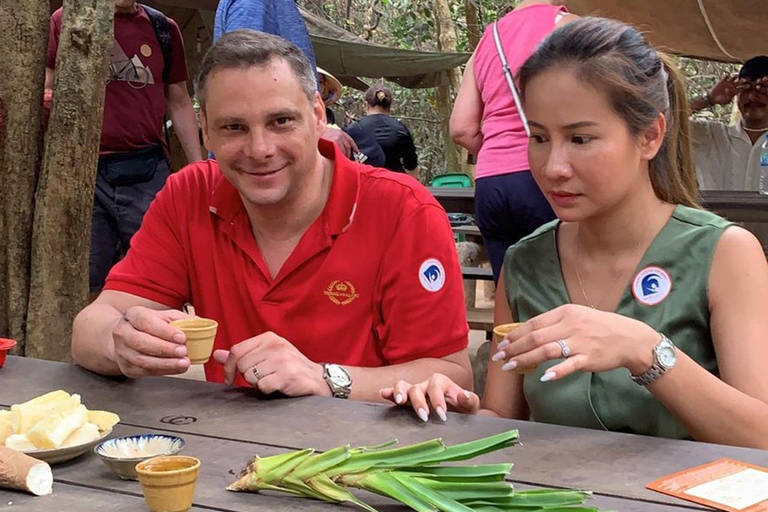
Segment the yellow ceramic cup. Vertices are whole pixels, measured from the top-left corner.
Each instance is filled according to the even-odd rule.
[[[503,340],[506,335],[510,332],[523,325],[523,323],[509,323],[495,326],[493,330],[494,336],[494,340],[497,344]]]
[[[191,508],[194,498],[196,482],[200,468],[200,460],[194,457],[174,455],[175,456],[158,456],[136,464],[136,470],[148,508],[153,512],[185,512]]]
[[[186,318],[172,321],[171,325],[183,331],[186,336],[186,345],[188,354],[191,364],[203,364],[207,362],[212,354],[218,323],[214,320],[203,318]]]
[[[509,323],[495,326],[493,331],[494,335],[494,341],[496,347],[501,342],[508,333],[518,328],[524,324],[522,323]],[[536,367],[519,370],[512,370],[512,373],[525,373],[530,371]],[[491,353],[496,353],[493,349]]]

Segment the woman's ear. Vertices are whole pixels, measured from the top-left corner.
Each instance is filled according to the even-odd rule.
[[[664,113],[659,113],[656,118],[642,133],[640,139],[640,143],[641,157],[645,160],[651,161],[657,154],[663,143],[667,129],[667,122]]]

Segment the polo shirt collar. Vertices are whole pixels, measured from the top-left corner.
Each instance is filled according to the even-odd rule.
[[[319,139],[318,148],[321,155],[333,161],[333,174],[331,188],[326,205],[321,215],[330,235],[337,235],[343,233],[352,223],[357,203],[359,187],[359,173],[356,164],[352,162],[343,155],[335,144],[325,139]],[[228,222],[245,209],[238,191],[226,178],[222,172],[215,181],[210,203],[209,210],[214,214]]]
[[[333,236],[341,234],[352,224],[357,205],[360,176],[357,165],[345,157],[334,143],[321,138],[318,145],[321,155],[332,160],[334,168],[331,187],[328,199],[322,215],[324,217],[329,234]]]

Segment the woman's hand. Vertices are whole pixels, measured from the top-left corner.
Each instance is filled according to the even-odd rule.
[[[397,382],[394,387],[381,389],[380,393],[381,397],[402,406],[410,404],[420,419],[424,422],[428,421],[431,406],[442,421],[447,421],[446,410],[470,414],[476,414],[479,409],[480,401],[477,395],[462,388],[445,375],[437,373],[427,380],[417,384],[411,384],[402,380]]]
[[[502,370],[521,372],[529,371],[545,361],[564,358],[564,361],[549,368],[541,380],[545,382],[561,378],[577,371],[593,372],[597,373],[624,367],[637,376],[648,370],[653,363],[652,350],[659,343],[660,335],[649,326],[639,321],[618,314],[601,311],[578,305],[569,304],[535,317],[511,332],[498,345],[499,351],[491,357],[493,361],[503,361]]]

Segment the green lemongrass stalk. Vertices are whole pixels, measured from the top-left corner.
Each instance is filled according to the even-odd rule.
[[[590,494],[579,491],[545,490],[515,492],[512,485],[504,480],[513,464],[495,464],[456,466],[440,466],[441,463],[463,461],[511,446],[517,441],[518,433],[514,430],[476,440],[447,447],[441,438],[406,446],[390,448],[391,444],[354,448],[346,445],[321,453],[308,449],[262,458],[256,456],[228,489],[238,491],[278,491],[335,503],[352,503],[370,512],[376,512],[374,508],[356,497],[350,489],[363,489],[398,501],[418,512],[468,512],[484,510],[511,511],[546,511],[551,512],[595,509],[578,507]]]

